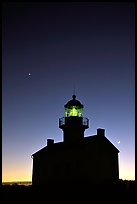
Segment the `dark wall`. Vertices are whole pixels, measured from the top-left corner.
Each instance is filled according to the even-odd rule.
[[[119,179],[118,164],[118,152],[113,150],[115,149],[111,149],[110,146],[100,142],[92,144],[92,142],[90,142],[84,145],[75,146],[75,148],[65,149],[57,151],[52,150],[54,151],[47,152],[38,156],[38,155],[33,158],[33,177],[32,181],[34,185],[37,184],[48,183],[53,182],[57,180],[59,181],[72,180],[85,180],[92,181],[94,180],[95,182],[101,180],[114,180]]]

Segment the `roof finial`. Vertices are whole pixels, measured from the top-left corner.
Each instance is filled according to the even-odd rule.
[[[73,94],[72,97],[74,101],[76,99],[75,90],[75,84],[73,84]]]

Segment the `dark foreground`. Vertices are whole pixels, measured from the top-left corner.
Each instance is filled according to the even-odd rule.
[[[12,203],[31,203],[35,202],[42,203],[58,203],[62,204],[69,203],[99,203],[97,202],[104,203],[136,203],[136,197],[137,193],[136,189],[136,185],[135,181],[123,181],[119,181],[114,183],[103,183],[93,184],[85,182],[69,183],[56,183],[46,186],[41,186],[37,187],[31,186],[16,185],[8,186],[2,186],[2,195],[3,203],[9,202]]]

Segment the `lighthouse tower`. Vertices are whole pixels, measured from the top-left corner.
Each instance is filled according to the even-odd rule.
[[[76,95],[73,95],[72,98],[73,99],[69,101],[64,105],[65,111],[65,117],[59,119],[59,129],[60,127],[63,131],[63,141],[66,143],[75,143],[84,139],[84,132],[89,126],[89,122],[88,118],[83,117],[83,110],[84,106],[82,105],[80,101],[76,100]]]

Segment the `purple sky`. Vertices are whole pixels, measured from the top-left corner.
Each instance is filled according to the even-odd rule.
[[[2,91],[3,112],[2,121],[2,171],[3,181],[24,180],[31,180],[32,166],[32,162],[31,155],[38,150],[46,145],[47,138],[52,138],[57,142],[62,141],[63,137],[62,131],[58,128],[58,119],[64,116],[64,104],[72,98],[74,84],[77,98],[84,106],[84,117],[88,117],[90,121],[90,125],[89,129],[85,131],[85,136],[96,134],[96,128],[105,128],[106,136],[120,151],[119,158],[120,178],[125,179],[135,179],[135,121],[134,117],[135,113],[135,84],[134,80],[135,64],[135,34],[134,3],[87,3],[9,3],[3,4],[2,51],[3,84]]]

